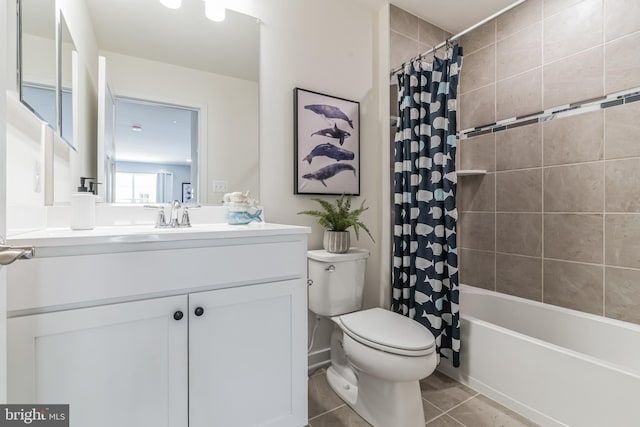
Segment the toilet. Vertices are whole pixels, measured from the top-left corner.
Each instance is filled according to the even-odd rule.
[[[402,315],[380,308],[361,310],[362,306],[366,260],[370,254],[367,250],[352,248],[346,254],[329,253],[323,250],[308,251],[309,297],[309,310],[318,315],[330,317],[334,324],[331,340],[331,364],[327,371],[327,380],[332,389],[363,418],[375,427],[423,427],[425,422],[419,380],[428,376],[434,371],[437,364],[434,338],[430,331],[416,321]]]

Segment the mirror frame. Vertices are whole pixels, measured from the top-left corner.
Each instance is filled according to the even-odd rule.
[[[77,78],[77,46],[69,29],[61,9],[57,7],[56,12],[56,100],[57,120],[57,135],[74,151],[78,151],[76,138],[77,114],[76,115],[78,89],[76,84]],[[66,28],[73,47],[69,60],[70,62],[69,67],[71,71],[71,108],[69,112],[71,116],[70,128],[71,136],[71,141],[67,140],[63,134],[63,87],[62,83],[63,65],[63,34],[64,28]]]

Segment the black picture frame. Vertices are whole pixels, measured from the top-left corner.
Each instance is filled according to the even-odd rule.
[[[360,106],[359,102],[295,87],[294,92],[294,194],[327,195],[360,195]]]
[[[192,203],[194,195],[193,190],[191,183],[187,183],[183,182],[182,185],[182,203]]]

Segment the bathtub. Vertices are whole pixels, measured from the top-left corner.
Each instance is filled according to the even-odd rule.
[[[460,305],[461,319],[461,368],[454,368],[444,360],[438,368],[443,373],[473,388],[543,426],[600,427],[640,427],[640,326],[472,287],[461,285]]]

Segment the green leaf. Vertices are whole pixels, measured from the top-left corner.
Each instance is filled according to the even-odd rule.
[[[352,202],[352,196],[347,196],[343,194],[332,203],[326,200],[318,198],[310,199],[320,204],[322,210],[309,210],[298,212],[298,214],[303,214],[312,216],[317,218],[317,222],[323,227],[331,231],[345,231],[352,226],[357,239],[359,239],[359,232],[361,227],[368,235],[375,242],[370,231],[367,227],[359,218],[362,213],[369,209],[365,204],[366,200],[363,200],[359,208],[351,210]]]

